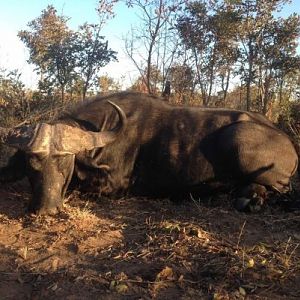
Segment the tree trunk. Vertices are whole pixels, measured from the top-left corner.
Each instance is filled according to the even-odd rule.
[[[147,65],[146,83],[146,84],[149,95],[150,94],[152,93],[151,82],[151,71],[152,65],[151,67],[152,51],[152,47],[153,47],[152,43],[151,43],[148,54]]]
[[[211,97],[213,82],[214,77],[213,75],[214,69],[213,71],[214,67],[215,66],[212,66],[210,71],[209,84],[209,89],[207,98],[207,102],[206,105],[211,102]]]
[[[248,76],[246,84],[246,110],[249,111],[250,111],[251,107],[251,83],[253,79],[253,73],[252,75],[253,69],[253,49],[252,40],[250,39],[248,43],[249,50],[248,61]]]
[[[270,101],[270,90],[271,76],[273,75],[269,74],[266,78],[265,80],[264,87],[263,104],[263,111],[262,111],[264,115],[266,115],[268,107],[268,105]]]
[[[229,84],[231,72],[230,68],[229,67],[226,73],[227,74],[223,76],[222,75],[222,80],[221,85],[223,93],[223,105],[225,105],[226,100],[228,92],[229,86]],[[225,77],[226,75],[226,80],[225,81]]]
[[[65,86],[63,83],[61,86],[61,99],[62,105],[64,105],[65,99]]]
[[[197,52],[195,48],[193,49],[194,59],[195,57],[196,71],[197,79],[200,86],[201,94],[202,99],[204,107],[205,106],[207,106],[207,98],[206,91],[204,87],[199,68],[200,68],[198,61]]]
[[[87,98],[86,97],[88,86],[89,79],[88,79],[84,82],[82,90],[82,99],[83,101]]]
[[[284,83],[283,77],[281,80],[280,78],[279,93],[279,103],[281,106],[282,102],[283,90],[283,81]]]
[[[209,79],[209,89],[208,93],[207,104],[211,102],[212,86],[213,88],[214,75],[215,59],[215,49],[214,47],[213,52],[210,64],[210,68],[209,72],[210,70]]]

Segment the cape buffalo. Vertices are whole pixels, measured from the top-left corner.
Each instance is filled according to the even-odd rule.
[[[0,141],[19,149],[11,158],[8,165],[0,170],[0,178],[1,182],[17,180],[27,176],[30,182],[33,195],[29,210],[38,213],[53,213],[61,208],[64,196],[70,182],[72,187],[76,185],[86,188],[94,188],[100,195],[117,196],[128,193],[161,197],[161,196],[180,197],[186,193],[195,193],[216,185],[229,186],[234,185],[247,193],[250,198],[257,193],[263,194],[268,189],[282,193],[289,190],[290,180],[297,168],[298,158],[292,143],[286,135],[260,114],[227,109],[173,106],[153,96],[129,92],[120,93],[97,98],[82,105],[70,113],[51,123],[40,123],[34,126],[25,126],[10,129],[0,128]]]

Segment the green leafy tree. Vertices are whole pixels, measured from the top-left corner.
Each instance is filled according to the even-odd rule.
[[[273,30],[274,48],[270,44],[271,60],[271,66],[273,70],[272,77],[276,80],[273,80],[275,87],[275,91],[278,95],[279,104],[283,102],[283,98],[284,90],[289,88],[292,84],[294,90],[299,89],[299,83],[300,57],[297,53],[297,44],[296,42],[300,34],[300,19],[299,15],[294,14],[285,19],[279,19],[274,25]]]
[[[192,60],[190,63],[194,68],[197,79],[197,84],[200,88],[203,102],[205,106],[211,102],[212,94],[218,76],[220,77],[225,97],[227,93],[229,85],[229,80],[232,73],[232,69],[237,57],[237,43],[235,39],[235,31],[236,13],[225,9],[223,4],[216,1],[197,1],[189,3],[183,15],[178,19],[177,26],[178,31],[183,44],[191,54]]]
[[[183,103],[187,103],[189,98],[190,99],[193,95],[194,91],[194,79],[195,77],[194,72],[190,67],[186,65],[175,64],[171,67],[169,76],[171,83],[172,81],[172,89],[175,95],[174,96],[175,98],[175,102]]]
[[[163,77],[159,69],[152,65],[150,69],[151,71],[149,75],[149,70],[146,68],[137,79],[133,84],[130,89],[134,91],[138,91],[144,93],[149,93],[149,87],[150,85],[151,94],[156,94],[157,96],[160,92],[160,89],[159,84],[162,85],[163,79]],[[145,79],[148,75],[149,77],[149,82],[146,82]]]
[[[78,31],[73,31],[68,28],[67,24],[68,18],[64,16],[59,16],[53,6],[49,6],[41,12],[41,16],[35,19],[28,24],[31,30],[26,30],[20,31],[18,35],[29,49],[30,53],[29,62],[37,65],[37,70],[41,75],[41,85],[45,86],[45,80],[51,86],[58,86],[60,89],[62,102],[64,102],[66,88],[72,91],[72,84],[79,84],[78,75],[82,80],[82,95],[83,99],[86,97],[87,91],[94,83],[100,68],[104,66],[113,59],[116,59],[116,52],[108,48],[108,43],[100,33],[102,27],[106,20],[104,16],[111,14],[112,6],[108,5],[109,0],[101,0],[99,6],[100,11],[99,14],[99,24],[83,24]],[[102,10],[107,8],[107,12]]]
[[[41,81],[43,81],[45,76],[46,79],[53,82],[60,87],[62,103],[64,102],[65,90],[66,86],[75,74],[75,47],[76,35],[67,26],[67,18],[64,16],[58,16],[55,8],[50,5],[44,10],[42,12],[41,16],[28,23],[30,30],[24,30],[19,32],[18,35],[28,48],[29,48],[30,54],[29,62],[34,64],[37,66],[37,70],[41,75]]]
[[[107,75],[101,75],[103,76],[99,76],[98,81],[101,92],[105,92],[104,93],[112,91],[120,91],[121,87],[119,82],[114,80],[115,79]]]
[[[85,23],[85,24],[81,26],[77,36],[77,42],[76,46],[77,50],[77,60],[76,65],[79,73],[83,80],[83,84],[82,89],[83,99],[85,99],[87,91],[93,84],[97,76],[100,69],[106,65],[112,60],[116,60],[116,54],[118,53],[112,50],[108,47],[108,42],[104,40],[104,37],[100,35],[101,29],[101,24],[89,24]]]
[[[193,1],[187,7],[184,14],[178,19],[177,26],[182,42],[193,59],[189,61],[189,65],[194,69],[204,105],[208,105],[214,97],[214,91],[221,89],[217,96],[225,105],[228,92],[230,79],[234,76],[238,76],[246,89],[245,100],[247,110],[254,109],[266,113],[271,102],[275,100],[278,93],[280,99],[287,79],[299,68],[299,57],[296,52],[300,29],[299,15],[294,14],[287,18],[276,18],[274,12],[279,11],[289,0],[216,0],[214,1]]]
[[[230,80],[235,76],[234,71],[235,66],[237,61],[239,52],[238,49],[238,42],[236,38],[236,25],[238,18],[236,13],[226,9],[226,7],[223,3],[218,6],[216,6],[214,13],[211,17],[211,29],[213,33],[215,39],[216,55],[216,66],[215,68],[217,80],[216,84],[217,84],[221,90],[223,106],[225,104],[228,93]]]
[[[228,5],[227,8],[236,12],[239,17],[239,21],[237,27],[238,40],[241,45],[239,49],[240,55],[240,62],[241,66],[239,72],[245,83],[246,87],[246,109],[250,111],[251,105],[251,88],[252,84],[257,84],[259,101],[261,104],[261,110],[265,112],[272,93],[271,88],[274,77],[275,66],[284,45],[279,42],[280,38],[280,32],[285,31],[288,35],[285,41],[289,44],[285,47],[290,47],[295,41],[295,36],[297,22],[292,26],[288,26],[284,20],[275,19],[274,12],[279,12],[283,5],[289,2],[289,0],[238,0],[236,1],[226,1]]]
[[[17,70],[9,71],[1,69],[0,72],[0,112],[1,120],[9,123],[9,119],[17,118],[19,120],[23,120],[29,115],[30,111],[30,106],[28,94],[25,88],[24,84],[20,79],[21,73]]]

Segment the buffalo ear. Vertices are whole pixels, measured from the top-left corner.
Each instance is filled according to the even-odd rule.
[[[40,149],[41,147],[45,148],[45,140],[49,139],[51,135],[51,130],[50,125],[43,123],[35,125],[24,125],[19,127],[11,128],[0,128],[0,141],[11,147],[17,148],[24,151],[32,151],[33,148],[38,151],[45,151],[45,149]],[[38,137],[42,137],[43,141],[41,144],[41,141],[37,142]]]
[[[0,182],[3,183],[14,182],[23,179],[26,175],[26,157],[24,151],[17,150],[10,158],[9,157],[8,163],[4,166],[0,168]]]

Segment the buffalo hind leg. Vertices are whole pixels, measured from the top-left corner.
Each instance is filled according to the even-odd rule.
[[[264,202],[267,197],[267,190],[265,186],[259,184],[253,183],[246,186],[244,186],[240,188],[236,191],[235,196],[234,206],[238,211],[247,212],[251,212],[260,210]]]

